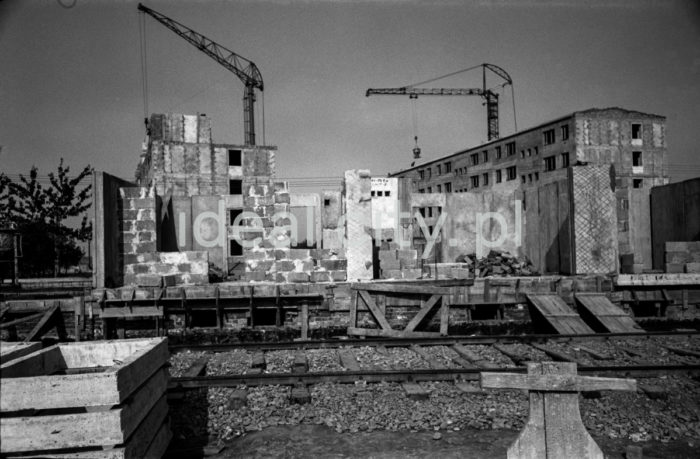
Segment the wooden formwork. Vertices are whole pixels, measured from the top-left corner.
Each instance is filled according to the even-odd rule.
[[[167,447],[171,436],[168,423],[168,408],[166,394],[168,375],[165,365],[168,359],[167,338],[57,344],[9,361],[0,365],[0,453],[5,457],[56,457],[127,458],[160,457]]]

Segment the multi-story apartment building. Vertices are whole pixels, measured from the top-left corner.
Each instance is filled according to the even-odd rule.
[[[413,193],[453,193],[476,192],[513,186],[514,181],[522,191],[559,180],[567,175],[567,169],[578,164],[611,164],[611,181],[617,200],[619,254],[634,257],[633,264],[651,268],[650,244],[642,244],[641,240],[650,239],[649,219],[642,216],[648,213],[648,195],[651,187],[668,183],[666,160],[666,117],[618,108],[605,108],[579,111],[482,145],[457,152],[389,175],[408,179]]]

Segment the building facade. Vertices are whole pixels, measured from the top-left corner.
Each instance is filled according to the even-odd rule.
[[[525,192],[565,178],[570,167],[588,164],[611,165],[611,183],[616,195],[618,239],[621,269],[638,270],[651,267],[650,233],[648,200],[651,187],[668,183],[665,117],[617,108],[605,108],[579,111],[494,141],[390,174],[390,177],[407,178],[414,193],[461,193],[514,188],[525,197]]]

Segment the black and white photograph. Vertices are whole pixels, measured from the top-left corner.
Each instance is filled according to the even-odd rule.
[[[510,459],[699,458],[700,443],[700,1],[691,0],[0,0],[0,458],[127,459],[158,458]]]

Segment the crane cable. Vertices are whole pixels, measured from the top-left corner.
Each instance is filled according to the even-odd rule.
[[[417,97],[411,98],[412,106],[411,104],[412,110],[412,118],[414,138],[415,145],[413,150],[415,155],[417,151],[420,154],[420,148],[418,145],[418,119],[416,103],[417,103]]]
[[[140,60],[141,79],[144,114],[144,120],[148,119],[149,114],[148,99],[149,101],[148,90],[148,80],[147,57],[147,44],[146,29],[145,16],[139,12],[139,20],[138,22],[139,30]]]

